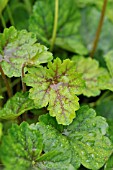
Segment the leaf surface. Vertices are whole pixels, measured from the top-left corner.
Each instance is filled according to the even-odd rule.
[[[87,6],[81,10],[81,14],[82,18],[81,20],[80,35],[82,36],[83,42],[89,51],[93,50],[92,49],[93,44],[96,31],[98,26],[99,20],[101,14],[99,10],[94,6]],[[101,53],[106,54],[106,52],[107,52],[112,49],[113,39],[112,40],[113,34],[112,29],[113,31],[113,26],[112,21],[111,23],[107,17],[104,19],[103,26],[101,32],[101,33],[98,44],[96,51],[101,51]],[[103,6],[103,2],[102,0],[102,4]]]
[[[74,120],[69,126],[65,126],[62,130],[58,128],[55,127],[52,122],[51,125],[47,125],[47,115],[44,115],[40,117],[41,122],[37,123],[37,125],[33,127],[37,129],[38,129],[42,135],[43,139],[47,139],[44,144],[46,150],[50,150],[55,147],[56,149],[57,147],[54,141],[54,134],[57,134],[56,140],[59,145],[63,146],[62,142],[68,142],[70,147],[71,157],[70,163],[76,170],[80,165],[80,163],[85,167],[89,169],[93,169],[91,168],[97,169],[101,168],[107,160],[112,152],[112,146],[110,140],[105,136],[107,131],[108,125],[106,122],[105,118],[104,118],[100,116],[96,116],[96,112],[92,109],[91,109],[87,106],[82,106],[77,112],[77,116]],[[69,155],[65,154],[65,157]],[[63,140],[61,136],[63,136]],[[65,152],[66,154],[65,148],[64,150]]]
[[[22,76],[21,75],[23,65],[32,65],[39,66],[40,63],[44,63],[50,61],[52,58],[52,54],[49,52],[47,52],[47,48],[45,46],[41,45],[38,43],[36,43],[36,36],[32,33],[28,32],[25,30],[18,31],[13,27],[9,27],[11,28],[6,28],[3,33],[0,34],[0,60],[4,73],[9,77],[14,77],[12,76],[18,77]]]
[[[80,56],[76,56],[71,59],[75,62],[76,67],[76,71],[82,73],[82,76],[85,81],[86,86],[85,87],[83,91],[83,94],[88,97],[92,96],[96,96],[99,95],[101,90],[110,89],[108,90],[113,90],[112,84],[111,83],[111,79],[109,73],[106,68],[99,67],[99,64],[97,60],[89,58],[87,58]]]
[[[8,135],[3,137],[2,145],[0,149],[0,156],[6,168],[6,169],[10,170],[14,168],[15,170],[19,170],[19,169],[23,170],[32,169],[35,161],[37,157],[39,157],[42,151],[42,148],[43,146],[41,134],[40,135],[39,131],[33,130],[30,129],[28,124],[25,122],[19,126],[15,124],[12,127],[9,131]]]
[[[58,57],[57,60],[56,58],[52,64],[51,61],[48,65],[48,68],[43,67],[37,68],[30,68],[24,79],[24,80],[27,85],[32,87],[30,90],[30,98],[33,99],[37,107],[42,108],[40,107],[45,107],[49,103],[48,109],[51,116],[56,117],[57,120],[59,124],[67,125],[70,124],[75,116],[75,111],[79,109],[78,97],[74,94],[78,94],[82,93],[82,89],[84,88],[84,82],[80,74],[76,72],[74,67],[74,63],[69,60],[70,59],[64,60],[62,64],[61,61]]]
[[[24,122],[19,126],[15,124],[9,130],[8,135],[4,136],[2,140],[2,145],[0,148],[0,155],[2,162],[7,170],[11,170],[13,168],[16,170],[20,170],[18,169],[25,170],[31,169],[36,170],[43,170],[41,169],[56,170],[60,169],[63,170],[69,170],[70,167],[73,168],[72,170],[74,170],[74,169],[72,165],[69,162],[70,158],[69,144],[64,141],[65,139],[61,136],[57,137],[57,133],[53,131],[53,134],[52,132],[54,138],[50,139],[50,141],[46,141],[46,139],[47,138],[43,139],[41,134],[38,129],[30,128],[30,126],[25,122]],[[62,143],[62,147],[60,142],[59,144],[58,142],[58,138]],[[45,146],[46,142],[48,146],[48,150]],[[65,154],[66,151],[69,151],[66,155]],[[52,144],[52,146],[50,145],[48,144]],[[64,151],[65,148],[65,153]]]
[[[12,97],[12,98],[8,100],[4,106],[0,111],[0,119],[13,119],[24,113],[25,111],[30,110],[34,108],[35,108],[34,102],[30,99],[29,99],[27,91],[26,93],[18,92]]]
[[[60,47],[67,50],[72,52],[76,52],[82,54],[86,54],[87,52],[87,50],[82,43],[82,41],[81,36],[77,34],[80,24],[80,12],[77,8],[76,5],[75,0],[61,0],[59,1],[58,18],[58,22],[56,39],[55,44]],[[33,32],[35,32],[40,39],[42,41],[50,46],[53,29],[54,21],[54,16],[55,10],[54,12],[55,6],[55,1],[48,0],[44,1],[39,0],[39,1],[36,2],[33,9],[33,13],[30,19],[29,25],[29,29]]]

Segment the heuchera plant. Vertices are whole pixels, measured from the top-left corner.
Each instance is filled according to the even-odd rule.
[[[106,67],[100,66],[99,61],[88,56],[83,56],[89,54],[88,49],[82,42],[81,36],[78,32],[80,25],[80,12],[81,4],[82,2],[84,7],[88,2],[85,3],[81,0],[77,2],[74,0],[67,0],[64,4],[64,0],[56,1],[47,0],[46,2],[39,0],[34,4],[33,12],[29,20],[29,32],[25,29],[17,29],[13,26],[4,29],[3,33],[0,33],[0,77],[5,81],[0,84],[1,91],[0,89],[0,169],[11,170],[13,169],[18,170],[77,170],[81,168],[88,169],[97,170],[102,167],[106,170],[111,170],[108,168],[113,168],[113,147],[112,122],[108,115],[108,123],[104,117],[105,115],[97,114],[93,107],[96,104],[93,102],[89,102],[89,98],[99,96],[101,93],[101,89],[105,91],[104,95],[99,97],[103,99],[107,90],[113,91],[113,50],[109,51],[103,58]],[[100,104],[101,99],[97,99],[97,112],[101,111],[101,107],[106,104]],[[3,1],[0,13],[1,15],[3,10],[7,5],[8,1]],[[59,51],[65,51],[63,56],[59,57]],[[103,100],[103,103],[107,103],[107,100]],[[81,101],[85,98],[84,102]],[[54,50],[54,44],[56,49]]]

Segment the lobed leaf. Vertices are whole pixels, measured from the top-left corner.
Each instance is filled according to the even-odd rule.
[[[0,34],[0,60],[4,73],[9,77],[14,77],[12,76],[18,77],[22,76],[21,75],[23,65],[32,65],[39,66],[40,63],[44,63],[50,61],[52,58],[52,54],[49,52],[47,52],[47,48],[45,46],[41,45],[38,43],[36,43],[36,36],[32,33],[28,32],[25,30],[18,31],[13,27],[8,28],[4,29],[4,32]]]
[[[75,0],[61,0],[59,1],[58,18],[58,22],[56,39],[55,44],[60,47],[64,49],[69,51],[74,52],[81,54],[87,54],[87,50],[82,43],[82,39],[80,35],[78,35],[78,31],[80,24],[80,18],[81,18],[79,9],[77,9],[76,5]],[[44,1],[39,0],[34,4],[33,13],[31,16],[29,23],[29,30],[37,34],[38,38],[49,46],[50,46],[51,42],[52,35],[54,23],[54,16],[55,10],[54,12],[55,6],[55,1],[48,0]]]
[[[35,130],[31,130],[26,122],[24,122],[19,126],[15,124],[13,124],[12,128],[10,129],[8,135],[3,137],[2,144],[0,148],[0,155],[2,162],[5,166],[7,170],[12,170],[13,168],[16,170],[22,169],[21,170],[33,169],[31,168],[35,169],[34,166],[36,159],[37,158],[39,157],[42,151],[43,144],[42,142],[42,138],[40,132]]]
[[[74,67],[74,63],[69,60],[70,59],[64,60],[62,64],[61,61],[58,57],[57,60],[56,58],[52,64],[51,61],[48,65],[48,68],[41,67],[39,68],[32,68],[28,69],[28,73],[25,77],[24,80],[27,85],[32,87],[30,90],[30,98],[33,99],[37,107],[42,108],[40,107],[45,107],[49,103],[48,109],[51,116],[56,117],[57,120],[59,124],[67,125],[70,124],[75,116],[75,111],[79,109],[78,97],[74,94],[78,94],[82,93],[82,89],[84,88],[84,82],[80,74],[76,72]]]
[[[107,69],[100,67],[99,68],[99,64],[97,60],[89,58],[87,58],[80,56],[76,56],[71,59],[75,62],[76,66],[76,71],[82,73],[83,76],[82,76],[85,81],[86,86],[85,87],[83,91],[83,93],[84,95],[89,97],[92,96],[96,96],[100,94],[100,90],[108,89],[112,90],[113,88],[111,82],[110,84],[111,79],[109,74],[107,70]]]
[[[36,126],[31,125],[31,128],[35,128],[39,130],[43,137],[44,141],[44,149],[48,151],[48,150],[52,150],[54,148],[58,149],[57,148],[61,151],[63,146],[64,146],[63,142],[64,142],[70,146],[68,153],[67,152],[68,147],[64,149],[63,147],[63,150],[65,154],[65,156],[58,156],[60,160],[67,156],[68,158],[69,154],[68,156],[69,151],[71,152],[70,159],[70,164],[77,170],[81,163],[84,167],[85,167],[89,169],[98,169],[102,167],[109,157],[112,152],[113,149],[110,140],[105,136],[107,131],[108,125],[106,122],[105,118],[96,115],[95,111],[87,106],[82,106],[77,112],[77,116],[74,120],[69,126],[65,126],[62,129],[57,127],[53,125],[53,121],[48,126],[47,121],[47,116],[49,115],[44,115],[40,117],[41,122],[37,123]]]
[[[29,99],[27,91],[26,93],[18,92],[10,99],[9,99],[2,109],[0,111],[0,119],[13,119],[24,113],[24,112],[32,109],[35,108],[34,102],[30,99]]]
[[[53,132],[53,137],[55,137],[51,139],[51,141],[48,141],[48,144],[52,142],[53,141],[55,143],[52,143],[53,147],[49,146],[50,150],[45,149],[45,140],[47,139],[43,139],[41,133],[37,130],[33,128],[29,128],[31,127],[25,122],[23,122],[20,126],[16,125],[17,124],[13,125],[11,129],[9,129],[8,135],[4,136],[2,140],[2,144],[0,148],[0,155],[2,162],[7,170],[11,170],[13,168],[16,170],[29,170],[27,169],[39,170],[46,169],[51,170],[51,169],[55,170],[59,169],[64,170],[69,170],[70,167],[74,169],[69,162],[70,158],[70,151],[66,156],[64,150],[65,148],[65,151],[69,151],[69,146],[68,141],[66,145],[65,140],[61,135],[61,139],[59,135],[57,138],[57,133]],[[61,143],[58,143],[58,139],[63,142],[61,147]],[[64,141],[61,140],[63,139]]]

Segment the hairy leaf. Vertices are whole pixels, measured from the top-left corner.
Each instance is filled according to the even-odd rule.
[[[49,103],[48,109],[51,116],[56,117],[57,120],[59,124],[67,125],[70,124],[75,116],[75,111],[79,109],[78,97],[74,94],[78,94],[82,93],[82,90],[84,86],[84,82],[80,74],[75,71],[74,63],[69,60],[70,59],[64,60],[62,64],[61,61],[58,57],[57,60],[56,58],[52,64],[51,61],[48,65],[48,68],[41,67],[39,68],[32,68],[28,69],[28,75],[27,73],[24,79],[24,80],[27,85],[32,87],[30,90],[30,98],[33,99],[37,107],[42,108],[40,107],[45,107]]]
[[[14,168],[15,170],[19,170],[19,169],[23,170],[32,169],[34,165],[36,160],[40,155],[41,154],[43,145],[42,140],[41,133],[40,135],[39,131],[33,130],[30,129],[28,124],[25,122],[19,126],[15,124],[14,126],[14,123],[11,129],[9,129],[8,135],[3,137],[1,149],[0,147],[0,155],[1,159],[7,170],[11,170]]]
[[[65,126],[62,130],[55,125],[54,127],[53,122],[48,125],[47,124],[47,115],[44,115],[40,117],[41,122],[37,123],[36,126],[31,125],[31,128],[35,128],[39,130],[43,137],[44,141],[45,150],[51,150],[54,148],[61,147],[57,149],[61,151],[63,146],[65,145],[62,143],[66,143],[66,147],[68,142],[69,143],[70,149],[69,149],[71,153],[70,158],[70,164],[77,170],[80,165],[80,163],[85,167],[89,169],[98,169],[102,167],[109,157],[112,152],[112,146],[110,140],[105,136],[107,131],[108,125],[106,122],[105,118],[96,115],[95,111],[87,106],[82,106],[77,112],[77,116],[74,120],[69,126]],[[63,148],[65,154],[68,158],[69,150],[67,155],[66,153],[67,153],[68,146],[67,149]],[[61,159],[59,155],[59,158],[61,160],[65,157],[63,156],[61,154]]]
[[[0,111],[0,119],[13,119],[24,113],[25,111],[30,110],[34,108],[35,108],[34,102],[30,99],[29,100],[28,93],[17,92],[12,98],[8,100],[4,106]]]
[[[72,52],[76,52],[82,54],[86,54],[87,52],[87,50],[82,43],[82,40],[80,35],[78,35],[77,31],[78,31],[80,24],[80,17],[81,19],[80,12],[76,6],[75,0],[61,0],[59,1],[58,18],[58,22],[57,31],[56,40],[55,44],[62,48]],[[30,19],[29,25],[29,29],[37,34],[38,38],[40,38],[40,40],[44,42],[50,46],[53,29],[54,21],[54,16],[55,10],[54,12],[55,6],[55,1],[48,0],[44,1],[38,0],[35,4],[33,9],[33,13]]]
[[[9,27],[11,28],[6,28],[3,33],[0,34],[0,60],[4,73],[9,77],[14,77],[12,76],[18,77],[22,76],[21,75],[23,65],[33,65],[37,66],[41,63],[44,63],[50,61],[52,58],[52,54],[49,52],[47,52],[47,48],[45,46],[41,45],[38,43],[36,43],[36,36],[32,33],[27,32],[26,30],[17,31],[14,27]]]
[[[79,157],[78,160],[75,153],[73,153],[74,157],[75,155],[76,161],[76,165],[73,169],[72,167],[74,166],[71,163],[72,155],[71,156],[72,152],[72,148],[70,147],[70,143],[65,136],[60,133],[54,128],[50,125],[45,125],[44,123],[40,122],[35,125],[31,125],[31,128],[35,129],[34,128],[39,130],[43,137],[44,147],[44,151],[46,152],[56,150],[56,151],[60,151],[62,153],[59,155],[57,155],[53,163],[52,161],[51,164],[49,162],[45,162],[45,167],[47,167],[51,165],[51,169],[58,170],[56,169],[68,170],[72,168],[72,169],[73,170],[74,170],[80,166]],[[44,116],[43,117],[45,120]],[[69,168],[70,166],[71,168]]]
[[[25,122],[23,122],[20,126],[16,125],[13,125],[11,129],[9,129],[9,131],[8,135],[3,137],[2,141],[2,145],[0,149],[0,155],[2,162],[5,166],[7,170],[12,170],[13,168],[16,170],[26,170],[30,169],[35,170],[43,170],[41,169],[56,170],[60,169],[63,170],[69,170],[70,167],[73,168],[72,170],[74,170],[74,169],[72,165],[69,163],[70,159],[70,153],[68,140],[66,144],[66,139],[62,137],[64,136],[58,136],[57,138],[57,134],[54,130],[53,133],[53,138],[47,141],[46,142],[47,139],[42,137],[42,136],[38,130],[29,127],[29,125]],[[59,139],[62,143],[61,147],[61,143],[58,143]],[[47,144],[46,146],[45,147],[45,142]],[[51,147],[50,143],[51,144],[53,145]],[[46,148],[47,145],[48,145],[48,148]],[[49,128],[48,131],[49,133]]]
[[[105,136],[106,132],[108,126],[104,118],[100,116],[96,116],[96,114],[94,110],[93,109],[89,109],[88,106],[84,106],[80,108],[81,109],[77,112],[77,116],[75,121],[69,126],[67,128],[65,133],[68,137],[71,142],[71,144],[74,148],[78,154],[80,158],[82,165],[89,169],[98,169],[103,166],[106,161],[109,157],[112,151],[112,148],[110,140]]]
[[[84,95],[89,97],[92,96],[96,96],[100,94],[100,90],[108,89],[112,90],[113,88],[110,82],[111,79],[109,74],[107,70],[105,68],[99,67],[99,64],[97,60],[89,58],[87,58],[79,56],[76,56],[72,58],[76,65],[76,68],[77,72],[78,72],[82,73],[83,77],[83,78],[85,81],[86,86],[83,91],[83,93]]]

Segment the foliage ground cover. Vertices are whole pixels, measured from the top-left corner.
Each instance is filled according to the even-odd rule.
[[[113,9],[113,0],[84,0],[20,0],[0,0],[0,170],[7,170],[80,170],[84,169],[99,170],[113,170],[113,35]]]

